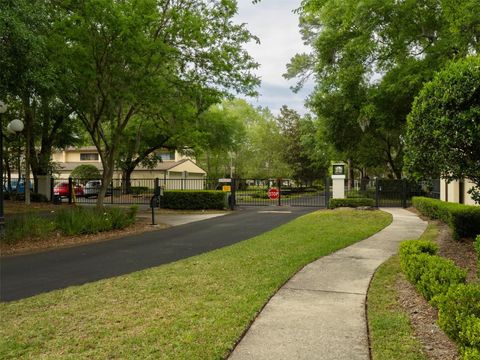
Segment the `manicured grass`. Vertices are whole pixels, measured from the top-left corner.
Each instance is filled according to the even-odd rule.
[[[305,265],[318,258],[363,239],[391,223],[391,215],[377,211],[340,210],[322,211],[306,215],[272,231],[238,244],[170,264],[127,275],[41,295],[15,302],[0,304],[0,359],[43,358],[148,359],[220,359],[225,357],[262,307],[284,282]]]
[[[396,255],[380,266],[375,275],[370,286],[368,296],[368,319],[373,360],[428,360],[427,356],[421,350],[422,346],[414,337],[414,333],[408,315],[398,302],[395,285],[399,276],[403,276],[400,268],[399,257]],[[433,224],[429,224],[421,239],[426,240],[434,240],[438,234],[438,230],[437,226]]]

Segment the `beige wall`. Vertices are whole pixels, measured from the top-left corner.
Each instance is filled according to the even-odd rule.
[[[459,181],[451,181],[448,185],[445,179],[441,179],[440,186],[440,199],[444,201],[455,203],[459,203],[461,199],[460,198],[460,193],[461,187]],[[468,192],[473,186],[472,182],[468,180],[464,180],[464,191],[463,196],[464,200],[464,204],[469,205],[477,205],[470,196]]]

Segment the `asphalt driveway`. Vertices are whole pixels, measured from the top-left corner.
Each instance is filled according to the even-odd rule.
[[[34,254],[2,258],[0,262],[0,301],[10,301],[25,298],[41,293],[121,275],[175,261],[236,243],[263,233],[316,209],[296,207],[257,207],[255,208],[244,208],[227,215],[153,232],[130,236],[114,240]],[[157,219],[161,223],[161,216]]]

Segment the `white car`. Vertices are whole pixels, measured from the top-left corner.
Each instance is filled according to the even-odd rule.
[[[102,181],[100,180],[91,180],[86,183],[86,184],[84,188],[84,195],[87,199],[87,197],[91,197],[98,196],[101,187]],[[109,187],[106,192],[106,195],[111,195],[111,188]]]

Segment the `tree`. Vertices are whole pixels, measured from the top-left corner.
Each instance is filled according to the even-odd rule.
[[[70,177],[76,179],[80,180],[81,182],[85,183],[91,180],[94,180],[102,178],[99,169],[93,165],[89,164],[83,164],[78,166],[71,172]]]
[[[78,139],[74,136],[80,132],[79,124],[72,116],[72,110],[66,107],[58,98],[59,86],[59,74],[64,72],[54,55],[59,44],[55,40],[54,24],[60,18],[51,3],[37,0],[28,1],[24,0],[13,1],[7,0],[0,0],[0,6],[3,10],[0,14],[0,51],[1,55],[0,60],[0,97],[6,98],[13,117],[21,118],[25,124],[25,129],[22,135],[26,146],[25,169],[25,174],[29,179],[31,170],[37,189],[37,175],[47,175],[51,170],[51,159],[52,149],[75,144]],[[26,202],[29,202],[29,186],[26,190]]]
[[[410,110],[414,99],[424,82],[431,79],[435,71],[441,69],[448,60],[467,56],[480,50],[480,26],[476,15],[480,10],[480,3],[476,0],[448,0],[396,1],[384,0],[361,2],[354,0],[337,1],[333,0],[305,0],[299,9],[301,30],[304,41],[313,48],[312,54],[297,54],[287,67],[286,78],[296,77],[299,81],[301,87],[307,77],[314,75],[317,85],[307,104],[324,123],[327,138],[334,146],[336,150],[354,161],[359,161],[358,154],[370,152],[373,146],[382,157],[375,157],[391,176],[400,177],[403,158],[403,145],[401,139],[405,131],[406,117]]]
[[[79,3],[67,2],[63,4],[66,14],[58,27],[59,41],[66,45],[60,55],[66,62],[63,99],[75,112],[87,130],[100,155],[103,167],[102,187],[97,200],[97,206],[102,204],[107,187],[110,182],[127,127],[135,115],[157,111],[165,98],[173,98],[175,94],[200,89],[209,89],[218,96],[232,90],[251,95],[258,80],[249,72],[257,66],[242,46],[253,38],[243,25],[236,25],[231,20],[236,11],[236,2],[232,0],[192,0],[166,1],[159,3],[155,0],[135,1],[89,0]]]
[[[280,114],[277,118],[281,129],[281,134],[283,135],[284,145],[282,151],[283,158],[292,170],[292,176],[295,180],[306,183],[311,183],[315,180],[325,177],[330,162],[326,150],[327,147],[321,148],[321,141],[317,141],[318,132],[316,124],[311,118],[307,116],[303,118],[294,110],[290,109],[284,105],[280,110]]]
[[[452,63],[436,75],[433,81],[426,84],[415,101],[411,112],[408,117],[408,127],[406,137],[407,152],[405,165],[408,172],[419,178],[433,178],[439,175],[450,180],[468,178],[476,185],[471,193],[476,202],[480,204],[480,56],[477,55]]]

